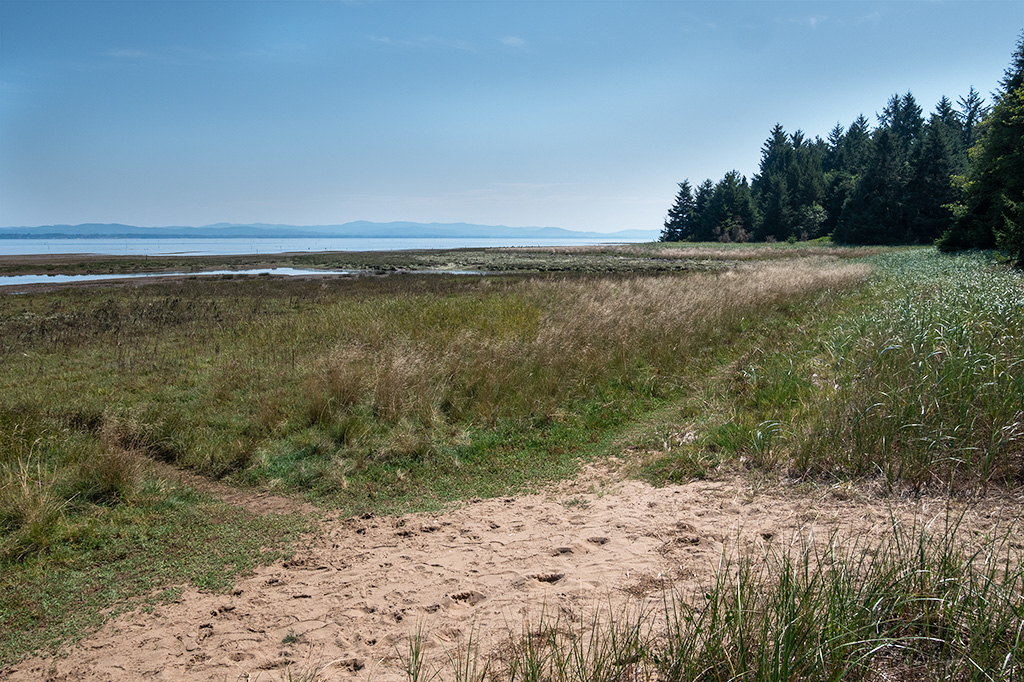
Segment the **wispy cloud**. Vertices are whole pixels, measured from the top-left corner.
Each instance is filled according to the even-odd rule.
[[[103,51],[101,57],[125,63],[149,63],[175,65],[191,65],[222,60],[230,60],[293,61],[308,56],[309,47],[303,43],[283,42],[254,47],[238,51],[206,50],[183,46],[171,46],[146,50],[131,48],[114,48]]]
[[[398,39],[385,36],[368,36],[368,39],[372,42],[395,47],[408,48],[438,48],[472,52],[477,52],[475,46],[465,41],[448,39],[432,35],[411,39]]]
[[[244,58],[254,58],[263,60],[292,61],[306,57],[309,53],[309,46],[303,43],[286,42],[269,45],[241,53],[238,55]]]
[[[215,53],[191,47],[179,46],[142,50],[134,48],[114,48],[106,50],[99,54],[105,58],[124,62],[148,62],[179,65],[184,64],[191,64],[208,61],[220,57]]]
[[[499,39],[499,42],[503,45],[507,47],[519,49],[526,49],[527,45],[526,42],[523,38],[516,36],[506,36]]]
[[[805,16],[793,18],[788,20],[788,23],[797,25],[808,26],[813,29],[829,21],[829,17],[822,15],[811,15],[809,16]]]
[[[110,49],[102,53],[104,56],[116,59],[131,60],[143,60],[156,58],[155,54],[142,50],[126,48]]]

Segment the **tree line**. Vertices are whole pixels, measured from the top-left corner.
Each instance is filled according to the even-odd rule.
[[[864,244],[937,244],[945,250],[1000,248],[1024,267],[1024,33],[990,107],[973,87],[955,103],[943,96],[927,119],[912,93],[891,96],[873,126],[862,114],[847,127],[837,123],[826,139],[806,137],[802,131],[787,133],[780,123],[773,128],[762,147],[759,170],[750,181],[733,169],[716,183],[708,179],[695,188],[686,180],[678,184],[679,190],[665,220],[661,241],[797,241],[829,236],[834,242]]]

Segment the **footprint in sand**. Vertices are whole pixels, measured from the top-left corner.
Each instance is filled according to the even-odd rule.
[[[448,596],[455,602],[471,605],[478,604],[486,599],[485,595],[476,591],[471,590],[452,594]]]
[[[527,576],[540,582],[552,584],[561,580],[565,575],[561,573],[546,573],[542,574],[538,574]]]

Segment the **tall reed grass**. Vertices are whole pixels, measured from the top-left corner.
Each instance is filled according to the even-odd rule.
[[[649,470],[658,478],[686,477],[723,464],[735,464],[788,475],[829,481],[871,478],[905,491],[981,490],[990,485],[1017,485],[1024,477],[1024,277],[981,254],[950,257],[929,249],[907,249],[868,258],[875,271],[868,286],[838,308],[813,310],[783,336],[765,339],[735,362],[732,372],[721,381],[704,383],[700,397],[702,410],[688,426],[693,445],[664,451]]]
[[[879,269],[886,274],[873,284],[881,303],[839,323],[822,341],[818,391],[814,391],[792,444],[795,466],[804,471],[857,476],[879,473],[889,482],[906,481],[921,485],[948,486],[961,477],[982,483],[1019,481],[1024,473],[1024,278],[1017,272],[994,266],[980,256],[944,257],[929,250],[884,257]]]

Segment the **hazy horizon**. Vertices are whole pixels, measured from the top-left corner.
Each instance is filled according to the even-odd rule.
[[[0,12],[0,226],[118,223],[142,226],[202,226],[220,223],[312,225],[397,221],[552,227],[595,232],[659,228],[680,180],[717,179],[733,168],[750,178],[772,125],[824,138],[837,122],[846,126],[862,113],[872,122],[891,95],[911,91],[927,115],[943,95],[955,101],[973,86],[988,99],[1007,66],[1024,22],[1024,4],[1017,0],[930,2],[315,2],[4,2]]]

